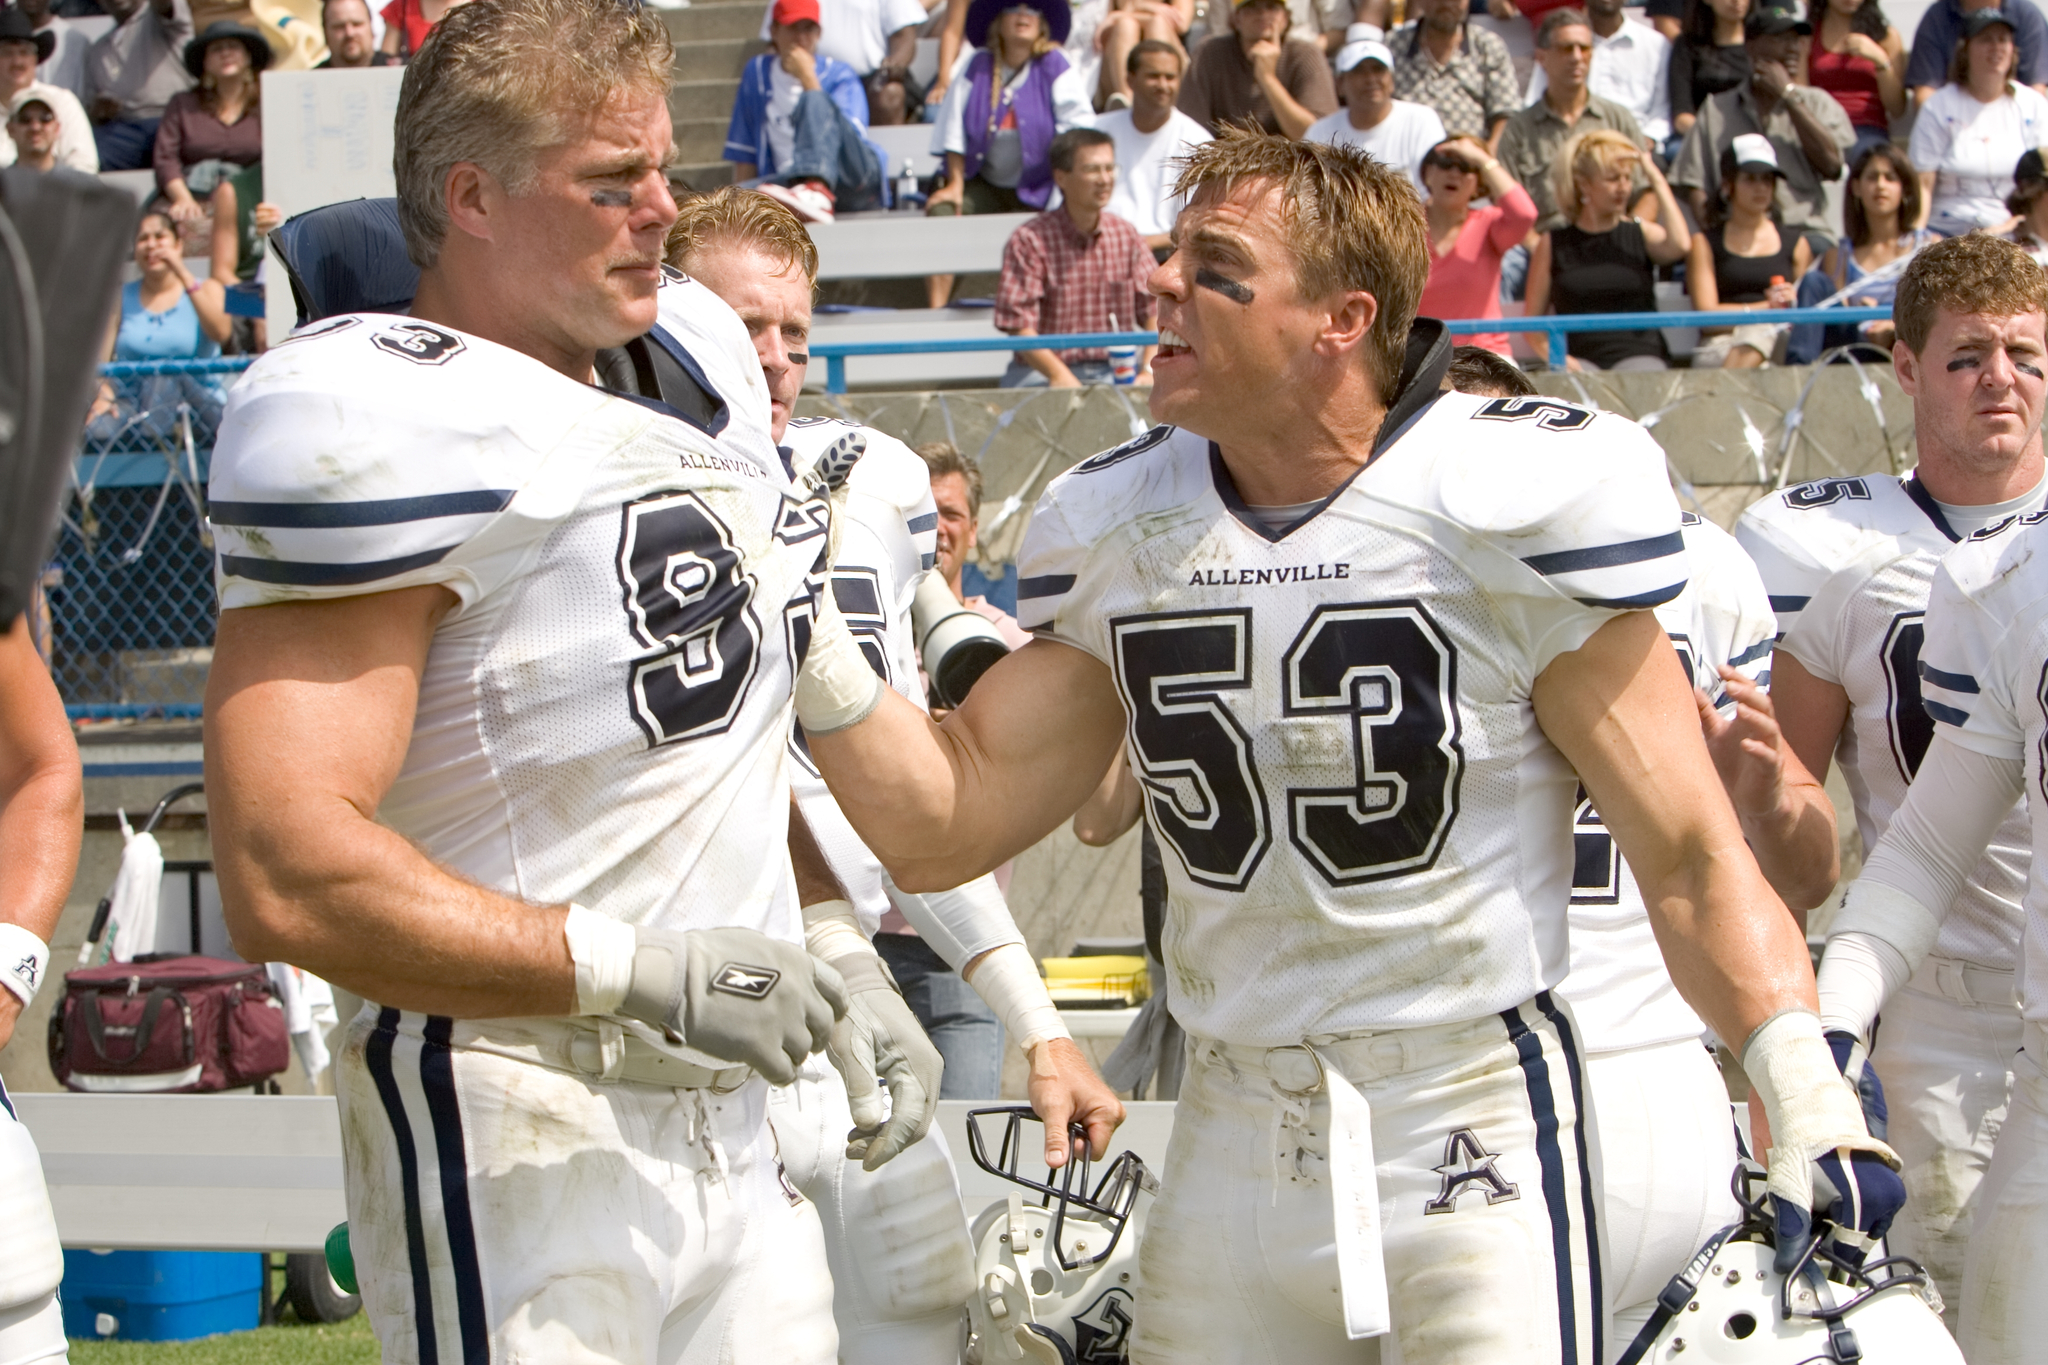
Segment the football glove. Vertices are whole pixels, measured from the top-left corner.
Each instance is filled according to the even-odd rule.
[[[731,927],[678,932],[640,927],[637,934],[630,984],[618,1013],[677,1033],[687,1046],[721,1060],[752,1067],[772,1084],[785,1085],[796,1079],[798,1065],[829,1042],[835,1021],[847,1011],[846,989],[837,972],[798,945],[775,940],[751,929]]]
[[[871,1172],[925,1136],[934,1118],[943,1068],[942,1057],[908,1007],[881,959],[868,953],[836,958],[831,964],[841,973],[849,993],[847,1013],[833,1028],[827,1050],[829,1059],[845,1080],[855,1130],[849,1137],[847,1156]],[[888,1088],[889,1103],[885,1112],[877,1076]]]
[[[1838,1030],[1826,1033],[1825,1037],[1838,1070],[1856,1091],[1870,1136],[1885,1141],[1888,1133],[1888,1109],[1881,1081],[1869,1062],[1868,1052],[1861,1039],[1848,1032]]]

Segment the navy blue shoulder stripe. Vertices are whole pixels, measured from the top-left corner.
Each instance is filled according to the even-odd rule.
[[[913,535],[936,529],[937,523],[937,513],[932,513],[909,518],[906,523],[908,529]]]
[[[1678,597],[1686,585],[1685,579],[1663,587],[1624,598],[1602,598],[1578,597],[1574,600],[1585,606],[1618,610],[1631,610],[1651,608],[1662,605]]]
[[[1728,661],[1729,667],[1738,667],[1770,654],[1774,646],[1774,641],[1767,639],[1757,643]]]
[[[1973,676],[1947,672],[1923,662],[1919,663],[1919,674],[1923,680],[1949,691],[1967,694],[1978,694],[1980,689],[1979,683]]]
[[[324,563],[272,560],[247,556],[221,555],[221,567],[225,574],[254,581],[293,586],[342,586],[371,582],[439,562],[456,547],[450,546],[382,561],[344,563]]]
[[[515,490],[476,490],[467,492],[338,503],[305,503],[214,501],[208,506],[208,516],[215,525],[264,527],[286,529],[325,529],[390,525],[451,516],[499,513],[511,500]]]
[[[1811,601],[1811,597],[1804,595],[1783,595],[1771,594],[1768,599],[1772,611],[1782,613],[1803,611]]]
[[[1017,589],[1018,600],[1058,596],[1070,591],[1076,582],[1076,574],[1044,575],[1020,578]]]
[[[930,570],[935,567],[936,557],[935,553],[926,553],[921,556],[921,568],[924,570]]]
[[[1969,717],[1968,712],[1945,705],[1923,696],[1922,705],[1929,716],[1935,720],[1960,728],[1967,724]]]
[[[1685,547],[1682,532],[1675,531],[1664,535],[1632,541],[1581,549],[1561,551],[1524,557],[1523,562],[1541,576],[1626,565],[1682,553]]]

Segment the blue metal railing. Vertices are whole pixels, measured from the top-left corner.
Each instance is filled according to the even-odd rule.
[[[1512,332],[1542,332],[1548,335],[1549,362],[1555,370],[1566,365],[1566,335],[1575,332],[1638,330],[1647,326],[1661,328],[1727,327],[1735,325],[1817,323],[1850,324],[1891,318],[1890,307],[1837,307],[1730,312],[1628,313],[1549,315],[1527,318],[1453,320],[1444,325],[1454,335]],[[1157,332],[1117,332],[1029,336],[994,336],[916,340],[813,342],[809,354],[827,360],[827,391],[838,395],[847,392],[846,359],[856,356],[868,356],[1091,348],[1156,344]]]

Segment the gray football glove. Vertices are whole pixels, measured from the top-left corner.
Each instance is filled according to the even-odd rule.
[[[639,928],[631,982],[619,1013],[677,1033],[689,1047],[734,1064],[751,1066],[772,1084],[785,1085],[794,1080],[799,1064],[830,1041],[835,1020],[847,1012],[847,991],[837,972],[811,956],[802,945],[777,941],[751,929],[731,927],[680,932]]]
[[[871,1172],[925,1136],[934,1118],[944,1061],[903,999],[879,957],[853,953],[833,960],[850,992],[846,1014],[832,1029],[827,1056],[845,1080],[856,1129],[849,1137],[847,1156]],[[890,1100],[886,1122],[876,1076],[887,1084]]]

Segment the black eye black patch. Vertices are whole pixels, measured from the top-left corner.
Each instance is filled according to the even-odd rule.
[[[1952,373],[1967,368],[1976,368],[1980,363],[1977,357],[1971,356],[1961,356],[1953,359],[1946,365],[1946,370]]]
[[[1228,279],[1211,270],[1204,268],[1197,271],[1194,281],[1197,286],[1209,289],[1242,305],[1250,305],[1255,299],[1254,291],[1242,283]]]
[[[634,196],[630,190],[616,189],[599,189],[591,192],[590,199],[593,205],[602,208],[631,208]]]
[[[2015,360],[2014,364],[2016,369],[2031,376],[2038,378],[2043,377],[2043,369],[2035,363]]]
[[[807,366],[810,358],[807,352],[788,352],[788,358],[793,367]]]

